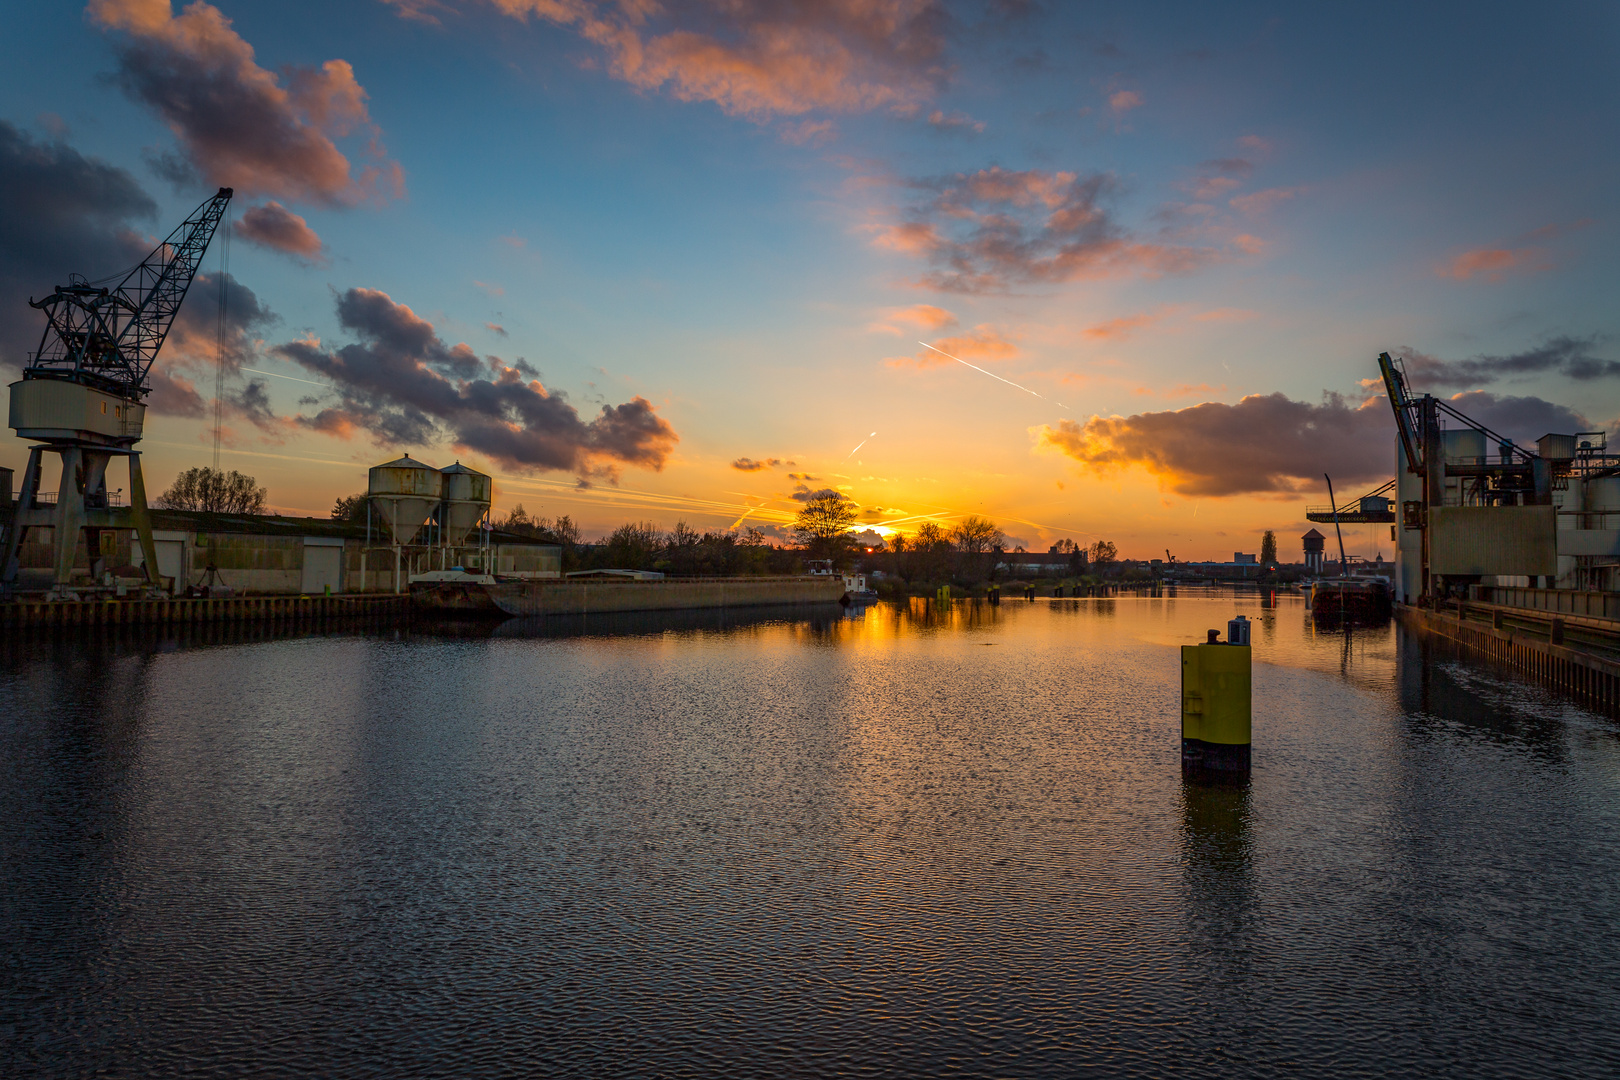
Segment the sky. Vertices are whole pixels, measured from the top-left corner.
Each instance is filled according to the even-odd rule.
[[[0,47],[0,356],[10,382],[37,346],[44,319],[25,305],[78,272],[97,279],[130,266],[220,185],[235,189],[229,216],[153,370],[143,451],[149,491],[213,459],[218,372],[220,466],[257,476],[278,513],[326,516],[336,498],[364,490],[366,468],[406,453],[440,467],[458,460],[496,476],[496,510],[572,516],[590,538],[628,520],[785,533],[805,496],[836,489],[882,530],[986,515],[1027,548],[1110,539],[1127,558],[1229,559],[1275,529],[1282,558],[1296,557],[1306,507],[1375,488],[1394,475],[1394,427],[1375,364],[1382,350],[1404,358],[1413,384],[1511,437],[1620,429],[1619,192],[1620,11],[1611,4],[1079,4],[918,0],[358,0],[344,4],[96,0],[16,9]],[[1386,529],[1348,529],[1352,552],[1391,555]],[[27,444],[3,436],[0,463],[22,472]]]

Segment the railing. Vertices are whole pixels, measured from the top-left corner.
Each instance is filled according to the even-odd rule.
[[[38,491],[33,498],[33,505],[37,507],[57,505],[59,495],[59,491]],[[106,493],[106,507],[111,508],[125,507],[126,503],[125,497],[121,491],[111,491]],[[87,509],[97,509],[98,507],[91,506]]]
[[[1620,593],[1580,590],[1544,589],[1509,586],[1475,586],[1469,587],[1469,600],[1543,612],[1620,620]]]

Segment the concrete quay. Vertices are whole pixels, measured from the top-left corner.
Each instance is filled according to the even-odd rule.
[[[1605,715],[1620,716],[1620,620],[1558,613],[1526,607],[1471,601],[1452,602],[1437,610],[1397,604],[1396,616],[1408,630],[1452,643],[1465,652],[1514,669],[1531,680],[1554,689]]]
[[[120,599],[64,601],[19,600],[0,604],[0,631],[117,626],[179,626],[218,623],[244,623],[299,620],[312,621],[359,619],[403,619],[409,613],[409,597],[390,594],[386,595],[274,596],[251,596],[203,599]]]

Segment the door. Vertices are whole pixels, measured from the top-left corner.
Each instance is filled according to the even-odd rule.
[[[157,558],[157,577],[172,579],[172,591],[177,594],[184,589],[187,583],[185,579],[184,541],[157,539],[155,543]],[[144,554],[137,539],[132,541],[132,564],[138,567],[144,567]]]
[[[315,546],[306,544],[303,550],[304,556],[302,574],[301,592],[306,595],[321,595],[328,591],[335,593],[341,591],[341,571],[343,548],[339,546]]]

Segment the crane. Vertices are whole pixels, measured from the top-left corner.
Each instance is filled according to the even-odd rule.
[[[75,274],[44,299],[28,303],[47,318],[38,350],[30,356],[20,381],[11,384],[10,423],[19,437],[40,443],[32,446],[0,567],[0,587],[10,596],[18,575],[17,552],[29,528],[52,528],[54,592],[69,598],[74,556],[80,531],[86,529],[93,587],[105,567],[100,533],[107,530],[133,529],[139,537],[147,583],[156,584],[157,562],[138,451],[152,367],[232,197],[232,188],[220,188],[113,286]],[[130,508],[114,508],[106,490],[106,468],[114,455],[127,458],[130,474]],[[38,491],[43,453],[59,454],[63,469],[54,507],[43,502]]]

